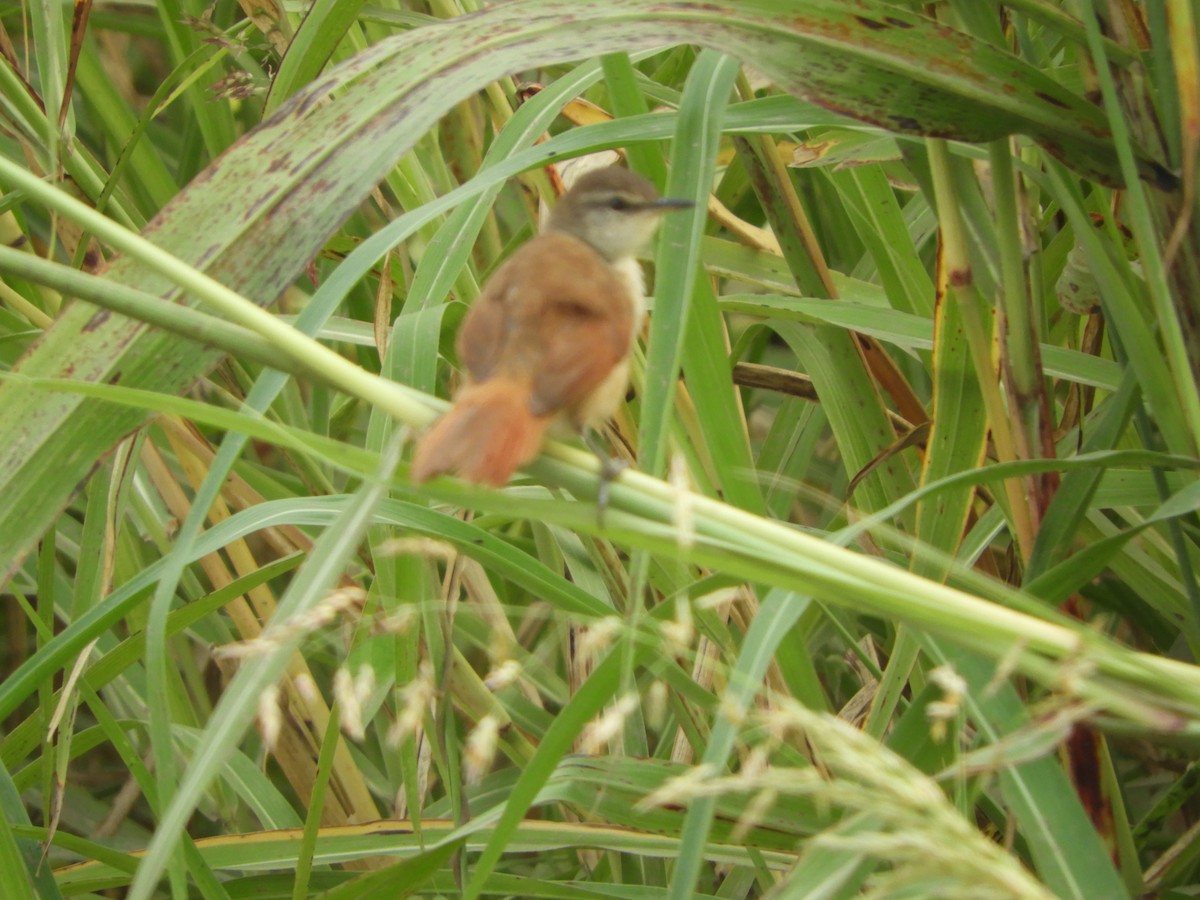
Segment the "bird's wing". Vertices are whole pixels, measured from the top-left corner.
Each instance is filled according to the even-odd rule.
[[[457,347],[460,359],[472,381],[476,382],[485,381],[495,372],[514,336],[513,309],[515,299],[510,270],[511,259],[497,270],[471,308],[460,329],[457,340]]]
[[[584,244],[566,236],[561,236],[559,258],[567,263],[542,274],[537,283],[537,302],[528,304],[527,309],[537,311],[528,323],[528,331],[536,337],[528,344],[536,355],[531,403],[535,414],[546,415],[579,405],[629,353],[634,328],[632,303],[626,286],[610,265]]]

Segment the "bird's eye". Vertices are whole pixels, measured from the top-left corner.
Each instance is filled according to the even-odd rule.
[[[630,204],[624,197],[618,196],[609,197],[605,204],[607,207],[615,211],[623,211],[629,208]]]

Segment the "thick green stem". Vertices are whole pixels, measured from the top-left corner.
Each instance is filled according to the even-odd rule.
[[[405,386],[365,371],[330,349],[281,321],[277,317],[140,236],[120,226],[102,214],[47,184],[7,159],[0,157],[0,179],[26,192],[29,196],[83,226],[117,249],[171,280],[181,288],[230,321],[262,336],[277,350],[299,363],[314,376],[346,392],[376,405],[400,420],[422,424],[431,419],[431,410],[423,395]]]

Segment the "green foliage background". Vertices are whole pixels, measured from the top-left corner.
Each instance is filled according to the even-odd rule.
[[[1200,245],[1195,224],[1200,105],[1195,2],[781,0],[365,3],[161,2],[122,6],[39,2],[1,9],[0,570],[8,621],[0,699],[0,866],[21,896],[444,896],[643,897],[1190,896],[1198,880],[1193,755],[1200,729],[1197,446],[1200,435]],[[453,332],[492,268],[537,228],[537,200],[554,194],[544,165],[610,149],[697,209],[667,222],[650,264],[655,308],[635,354],[633,391],[607,436],[633,462],[597,516],[595,459],[561,442],[500,493],[443,480],[415,489],[405,477],[410,436],[440,411],[456,380]]]

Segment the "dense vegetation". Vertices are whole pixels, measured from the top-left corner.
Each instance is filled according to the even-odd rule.
[[[0,862],[5,896],[428,897],[1193,896],[1200,882],[1194,754],[1200,740],[1200,487],[1200,232],[1196,223],[1200,72],[1193,0],[944,0],[932,3],[835,0],[534,0],[403,3],[162,0],[131,5],[35,3],[1,7],[0,578],[7,633],[0,663]],[[612,150],[695,210],[671,216],[648,263],[654,310],[635,351],[633,389],[604,439],[629,461],[600,517],[594,456],[559,441],[503,491],[406,478],[412,436],[442,410],[460,375],[453,334],[492,269],[534,231],[566,159]]]

